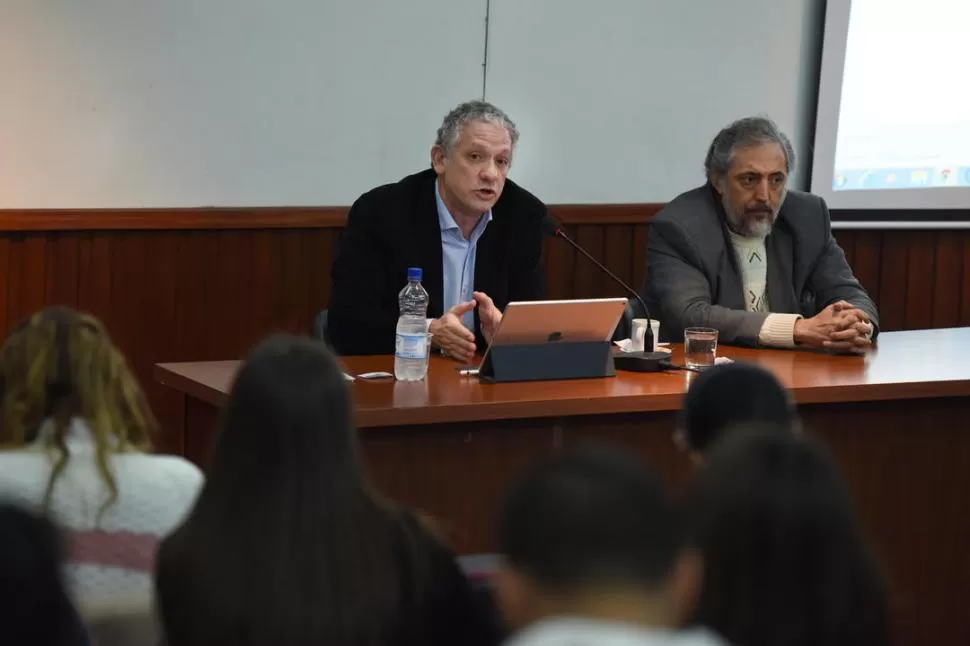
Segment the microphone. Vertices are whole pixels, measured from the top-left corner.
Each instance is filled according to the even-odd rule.
[[[543,233],[551,237],[561,238],[602,271],[640,304],[648,321],[644,335],[644,347],[654,348],[654,344],[652,328],[649,323],[650,317],[649,311],[645,302],[636,290],[632,288],[565,233],[561,224],[547,212],[542,219],[541,225]],[[665,369],[665,364],[669,364],[669,354],[660,352],[644,351],[645,352],[622,353],[613,356],[616,369],[639,372],[657,372]]]

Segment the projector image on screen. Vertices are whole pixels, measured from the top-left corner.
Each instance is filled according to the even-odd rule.
[[[910,0],[829,0],[827,5],[811,188],[836,209],[875,209],[892,210],[933,209],[970,210],[970,84],[964,71],[970,32],[970,0],[923,0],[917,5]]]

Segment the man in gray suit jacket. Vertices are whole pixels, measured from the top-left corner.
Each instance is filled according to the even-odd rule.
[[[662,339],[680,341],[685,327],[709,327],[718,329],[721,343],[757,346],[823,348],[835,351],[860,351],[870,346],[879,329],[876,306],[854,276],[831,231],[829,211],[822,198],[786,188],[796,157],[789,139],[766,117],[741,119],[722,130],[711,144],[705,163],[708,183],[675,198],[652,221],[648,236],[647,273],[642,293],[651,311],[660,321]]]

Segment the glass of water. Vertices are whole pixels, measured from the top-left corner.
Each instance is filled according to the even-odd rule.
[[[715,362],[718,338],[718,330],[713,328],[693,327],[684,329],[684,343],[685,363],[688,368],[702,370],[713,366]]]

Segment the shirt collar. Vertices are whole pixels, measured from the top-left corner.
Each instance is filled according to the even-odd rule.
[[[757,247],[762,247],[766,245],[766,236],[759,236],[753,237],[743,236],[729,229],[728,231],[730,239],[735,246],[746,248]]]
[[[459,227],[454,218],[441,198],[438,179],[435,179],[435,198],[439,223],[439,227],[441,231],[454,230],[459,230]],[[490,208],[479,221],[476,226],[476,230],[483,229],[492,219],[492,211]]]

